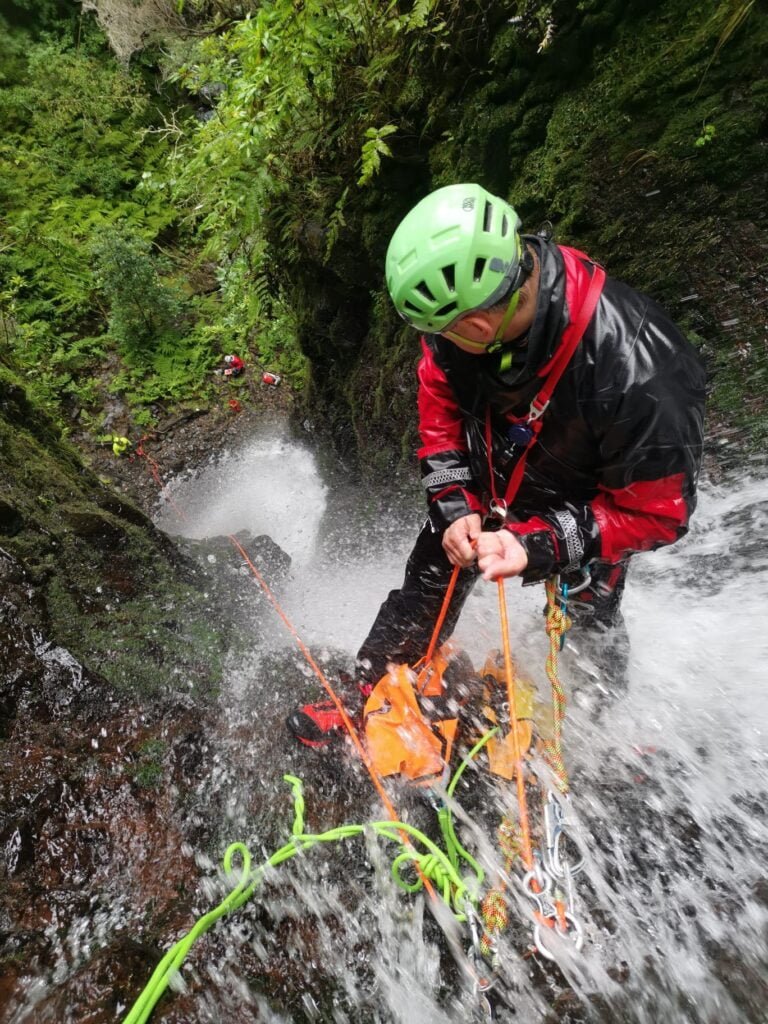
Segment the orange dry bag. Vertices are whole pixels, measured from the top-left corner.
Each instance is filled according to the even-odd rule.
[[[367,749],[376,771],[383,777],[400,774],[417,783],[427,785],[443,777],[448,765],[458,726],[458,718],[438,719],[425,711],[430,705],[428,698],[444,696],[444,686],[442,676],[449,661],[438,651],[430,667],[418,674],[406,665],[393,666],[390,672],[377,683],[366,703],[364,711],[364,726]],[[424,710],[419,698],[426,698]]]

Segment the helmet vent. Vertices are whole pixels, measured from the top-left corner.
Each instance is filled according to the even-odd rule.
[[[509,224],[506,214],[504,214],[502,218],[501,231],[501,236],[504,237],[508,234]]]
[[[455,293],[456,289],[455,284],[455,265],[450,265],[442,268],[442,272],[448,291]]]
[[[421,314],[423,313],[423,310],[416,306],[411,302],[406,300],[403,304],[405,309],[412,313]]]
[[[435,298],[425,281],[421,281],[418,285],[415,286],[415,291],[419,292],[424,298],[431,302],[435,302]]]
[[[475,282],[479,282],[481,280],[487,261],[485,257],[478,257],[475,261],[474,265],[473,278]]]
[[[493,211],[493,207],[490,202],[486,201],[484,211],[483,229],[487,234],[491,231]]]
[[[456,310],[458,307],[457,303],[454,301],[443,306],[434,313],[433,315],[435,318],[442,317]]]

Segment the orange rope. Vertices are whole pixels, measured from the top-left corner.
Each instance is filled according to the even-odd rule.
[[[446,617],[450,603],[456,584],[460,569],[459,565],[455,565],[452,572],[446,591],[439,615],[424,659],[426,667],[424,671],[428,668],[432,661],[442,627]]]
[[[266,582],[251,560],[243,547],[233,535],[227,535],[230,542],[240,553],[270,602],[288,630],[293,637],[308,663],[315,673],[339,712],[349,735],[352,740],[378,794],[391,820],[395,822],[400,820],[379,776],[374,767],[352,721],[338,696],[290,621]],[[415,869],[431,898],[436,901],[438,896],[429,880],[415,863]],[[405,844],[412,847],[408,834],[400,832]]]
[[[388,813],[393,820],[399,820],[392,804],[374,768],[352,721],[338,696],[286,615],[266,582],[252,562],[244,548],[234,536],[228,534],[228,539],[239,552],[302,652],[308,663],[315,673],[339,712],[346,728],[362,760],[366,767]]]
[[[517,727],[516,691],[515,678],[511,655],[507,611],[503,579],[498,579],[499,609],[500,615],[511,732],[513,740],[513,752],[520,819],[520,827],[522,846],[521,855],[527,871],[532,870],[534,865],[524,777],[522,755]]]

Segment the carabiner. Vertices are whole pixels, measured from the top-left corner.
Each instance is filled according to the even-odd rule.
[[[585,862],[584,857],[580,855],[579,859],[573,864],[567,861],[564,846],[565,842],[570,838],[561,803],[550,790],[544,805],[545,855],[546,866],[552,877],[560,881],[565,880],[567,875],[574,876],[583,870]]]
[[[584,940],[583,927],[571,913],[566,911],[564,916],[566,923],[566,931],[562,930],[557,922],[556,917],[551,918],[552,924],[547,923],[547,930],[556,931],[561,937],[569,939],[578,953],[582,948]],[[555,955],[546,948],[542,941],[543,930],[541,924],[537,923],[534,928],[534,941],[537,951],[547,959],[552,961],[556,959]]]
[[[502,522],[506,520],[508,506],[504,499],[499,499],[494,497],[491,501],[489,507],[489,515],[500,520]]]

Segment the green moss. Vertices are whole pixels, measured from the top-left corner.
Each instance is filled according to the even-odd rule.
[[[131,767],[131,774],[134,782],[139,788],[148,789],[154,789],[158,788],[163,779],[164,772],[163,761],[168,751],[167,743],[157,739],[150,739],[141,744],[137,752],[137,760]]]
[[[86,668],[99,673],[119,689],[150,695],[178,691],[203,697],[213,696],[220,681],[222,656],[229,646],[227,631],[218,628],[206,595],[194,583],[194,569],[140,511],[108,491],[61,438],[54,423],[31,402],[11,369],[0,367],[0,497],[15,514],[4,517],[13,525],[12,536],[2,536],[2,546],[21,562],[40,599],[19,609],[29,623],[43,630],[47,638],[67,648]]]

